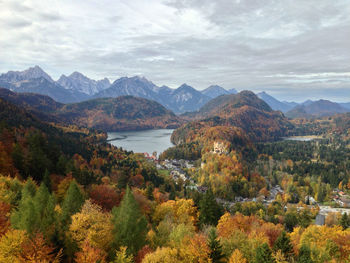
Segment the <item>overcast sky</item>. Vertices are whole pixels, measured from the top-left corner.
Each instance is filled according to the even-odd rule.
[[[197,89],[203,89],[213,84],[217,84],[227,89],[234,88],[238,90],[249,89],[255,92],[264,90],[279,99],[301,101],[308,99],[326,98],[336,101],[350,101],[350,0],[240,0],[235,1],[217,0],[164,0],[114,0],[55,0],[0,0],[0,72],[11,70],[22,70],[30,66],[39,65],[56,80],[61,75],[78,71],[94,79],[107,77],[113,80],[123,76],[141,75],[159,85],[167,85],[173,88],[185,83]]]

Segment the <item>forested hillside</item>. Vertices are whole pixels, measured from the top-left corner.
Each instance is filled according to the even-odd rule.
[[[23,107],[38,116],[40,119],[65,125],[77,125],[81,127],[96,129],[107,131],[136,130],[162,128],[177,128],[183,121],[172,112],[155,101],[129,96],[123,96],[116,98],[104,98],[85,101],[80,103],[66,104],[59,103],[47,96],[33,93],[16,93],[6,89],[0,88],[0,97],[18,106]]]
[[[163,154],[167,158],[201,159],[192,167],[186,168],[186,180],[174,178],[159,162],[157,168],[154,162],[146,159],[143,155],[119,149],[103,142],[106,138],[105,134],[71,125],[47,123],[39,119],[34,110],[29,111],[0,99],[0,262],[74,262],[78,263],[113,262],[141,262],[145,263],[164,262],[319,262],[346,262],[350,255],[349,219],[346,214],[328,214],[325,226],[315,226],[315,218],[321,208],[311,203],[313,197],[320,205],[333,199],[332,187],[339,187],[342,191],[349,192],[349,136],[350,128],[349,115],[339,115],[329,119],[294,121],[293,130],[300,133],[311,132],[325,137],[323,141],[306,143],[298,142],[255,142],[252,136],[241,127],[230,125],[216,125],[217,117],[187,124],[188,129],[182,136],[187,140]],[[80,104],[63,106],[64,111],[85,114],[91,107],[112,114],[115,106],[97,100],[97,104]],[[138,111],[124,111],[129,119],[138,118]],[[117,108],[121,115],[126,106],[121,103]],[[154,116],[164,113],[160,107]],[[273,112],[268,107],[260,113]]]

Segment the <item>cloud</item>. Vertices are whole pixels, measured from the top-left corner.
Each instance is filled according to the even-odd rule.
[[[201,90],[212,84],[218,84],[226,88],[249,89],[256,91],[264,90],[283,99],[301,100],[307,97],[313,98],[317,95],[350,101],[350,50],[350,2],[346,0],[308,0],[269,0],[265,1],[255,0],[240,1],[218,0],[175,0],[121,1],[113,2],[105,0],[97,1],[10,0],[0,2],[0,72],[11,70],[21,70],[37,63],[56,79],[61,74],[69,74],[74,71],[79,71],[91,77],[98,79],[106,76],[112,79],[127,75],[141,74],[157,84],[176,87],[185,82]]]

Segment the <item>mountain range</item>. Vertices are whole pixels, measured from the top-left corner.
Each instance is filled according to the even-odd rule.
[[[287,135],[293,126],[281,112],[272,110],[270,106],[251,91],[242,91],[236,94],[223,95],[215,98],[207,103],[191,116],[192,120],[186,124],[174,131],[172,138],[173,143],[177,145],[184,143],[189,143],[206,133],[210,138],[209,133],[214,132],[212,129],[230,132],[236,133],[232,138],[236,137],[238,133],[243,134],[253,141],[260,141],[273,140]],[[237,128],[233,130],[227,130],[228,126]]]
[[[4,88],[0,88],[0,98],[6,101],[24,109],[45,121],[60,123],[67,125],[73,124],[82,127],[97,129],[105,131],[135,130],[144,129],[167,128],[177,128],[184,122],[172,112],[157,102],[138,97],[128,96],[120,96],[116,98],[101,98],[93,99],[78,103],[65,104],[57,102],[48,96],[44,95],[29,93],[16,93]]]
[[[286,116],[290,118],[314,118],[327,116],[331,116],[335,114],[349,112],[350,110],[337,103],[332,102],[328,100],[320,100],[316,101],[307,101],[307,102],[300,105],[298,105],[289,111],[285,113]]]
[[[145,78],[139,76],[119,78],[112,83],[106,78],[99,80],[93,80],[78,72],[74,72],[68,76],[62,74],[56,82],[44,71],[39,66],[35,66],[23,71],[10,71],[0,75],[0,87],[6,88],[16,92],[34,93],[46,95],[61,103],[75,103],[98,98],[112,98],[129,95],[155,101],[177,114],[189,112],[196,112],[203,106],[212,99],[225,95],[236,94],[238,90],[234,89],[227,90],[217,85],[212,85],[201,91],[195,89],[187,84],[183,84],[175,90],[166,86],[158,86]],[[330,108],[324,103],[317,102],[317,108],[314,104],[313,109],[308,110],[307,106],[316,102],[308,100],[303,103],[280,101],[265,92],[261,92],[256,95],[264,101],[274,110],[278,110],[290,117],[310,117],[330,115],[342,112],[350,111],[350,103],[336,103]]]

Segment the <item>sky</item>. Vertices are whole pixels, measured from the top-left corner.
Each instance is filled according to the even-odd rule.
[[[0,0],[0,73],[12,70],[23,70],[31,66],[38,65],[56,80],[62,74],[69,75],[76,70],[93,79],[100,79],[107,77],[112,81],[120,77],[138,75],[143,76],[160,86],[165,85],[175,88],[184,83],[201,90],[215,83],[227,89],[265,91],[281,100],[300,101],[323,98],[341,102],[350,101],[350,0],[344,0],[191,0],[45,0]]]

